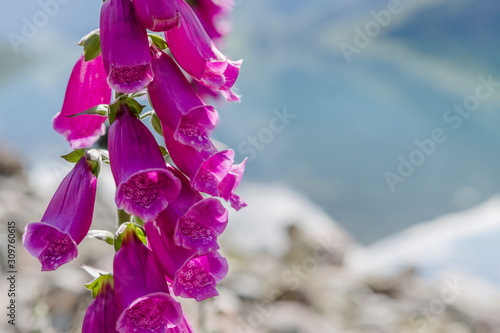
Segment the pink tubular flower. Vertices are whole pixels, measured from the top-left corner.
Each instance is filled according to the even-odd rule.
[[[82,55],[75,64],[69,80],[63,105],[61,112],[57,113],[53,119],[53,126],[54,130],[66,138],[69,142],[72,149],[77,149],[91,146],[97,141],[100,136],[104,134],[105,130],[104,124],[106,117],[95,115],[80,115],[76,117],[67,117],[86,110],[100,104],[109,104],[111,100],[111,89],[107,83],[101,55],[87,63]]]
[[[179,171],[171,167],[168,168],[179,178],[182,184],[181,190],[177,198],[161,214],[161,218],[162,223],[169,223],[169,227],[175,231],[173,237],[176,244],[185,248],[194,250],[201,254],[207,253],[219,249],[217,242],[217,237],[221,235],[227,225],[228,219],[228,213],[218,199],[212,198],[205,198],[197,191],[192,188],[188,179]]]
[[[116,118],[109,129],[109,153],[111,168],[117,186],[116,199],[117,207],[144,220],[154,219],[160,211],[164,210],[170,202],[176,198],[180,190],[180,182],[167,168],[160,150],[152,134],[142,122],[131,112],[126,104],[122,104],[117,113]]]
[[[148,92],[150,99],[152,105],[163,124],[173,130],[174,139],[199,151],[204,150],[214,151],[214,148],[209,139],[209,135],[215,127],[219,116],[212,106],[208,106],[201,100],[171,57],[159,50],[155,49],[152,64],[154,76],[154,80],[148,86]]]
[[[206,86],[213,89],[220,90],[227,99],[234,101],[239,100],[236,94],[230,90],[237,79],[242,61],[233,61],[229,60],[218,50],[205,31],[203,27],[193,11],[184,0],[175,0],[181,14],[181,18],[179,26],[168,30],[165,34],[168,44],[174,58],[184,70],[194,78]]]
[[[198,301],[219,295],[215,287],[225,276],[228,270],[227,260],[217,252],[211,252],[200,256],[196,251],[187,249],[181,246],[176,245],[173,238],[174,232],[171,227],[171,222],[161,214],[156,220],[146,222],[145,228],[149,244],[158,262],[166,276],[172,282],[174,295],[189,298],[193,298]]]
[[[113,266],[116,296],[120,305],[124,309],[117,321],[116,329],[121,333],[166,333],[168,328],[174,327],[182,320],[183,314],[181,306],[169,293],[166,281],[150,249],[145,246],[136,234],[135,228],[132,224],[128,224],[123,235],[121,248],[115,254]]]
[[[137,16],[144,27],[149,30],[157,32],[163,32],[168,30],[177,25],[179,21],[179,13],[175,1],[171,0],[132,0]]]
[[[78,254],[77,246],[87,234],[92,221],[96,190],[96,176],[92,173],[91,167],[83,156],[73,169],[62,181],[51,200],[40,222],[31,223],[27,225],[23,238],[23,243],[28,252],[39,260],[42,265],[42,271],[56,270],[60,266],[73,260]]]
[[[197,0],[196,4],[193,8],[208,35],[214,42],[219,40],[222,37],[229,33],[231,29],[231,24],[227,17],[232,10],[234,5],[234,0]]]
[[[151,59],[147,31],[137,19],[131,0],[106,0],[101,9],[100,24],[100,36],[101,48],[104,66],[108,76],[109,85],[116,91],[126,93],[134,93],[144,88],[153,78],[151,67]]]
[[[162,126],[166,145],[172,159],[176,166],[191,179],[191,185],[198,191],[207,193],[213,196],[217,196],[229,201],[234,209],[238,210],[248,205],[241,198],[234,193],[243,176],[246,159],[241,164],[233,165],[234,155],[234,150],[226,150],[213,153],[213,150],[200,152],[189,146],[182,144],[174,139],[174,133],[166,126]]]
[[[106,276],[96,296],[87,309],[85,315],[82,329],[82,333],[117,333],[116,324],[121,312],[114,292],[113,279],[111,276]]]

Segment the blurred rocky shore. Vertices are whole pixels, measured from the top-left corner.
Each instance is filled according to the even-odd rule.
[[[356,332],[379,333],[411,333],[415,332],[446,333],[489,333],[500,332],[500,294],[497,289],[478,279],[454,273],[445,274],[439,279],[423,279],[416,267],[402,267],[394,274],[385,272],[362,274],[345,263],[350,251],[362,247],[325,213],[306,198],[285,186],[279,185],[245,184],[241,193],[250,206],[239,212],[230,214],[230,225],[221,239],[222,252],[228,259],[230,266],[229,274],[219,287],[220,296],[200,303],[189,300],[181,300],[197,333],[352,333]],[[34,178],[23,169],[22,164],[12,152],[0,148],[0,219],[4,225],[0,233],[1,264],[3,277],[0,281],[0,298],[3,311],[0,332],[41,333],[80,332],[84,312],[92,297],[83,285],[93,279],[80,266],[85,265],[109,271],[112,265],[113,249],[103,242],[93,239],[85,239],[79,247],[79,257],[71,264],[63,266],[56,272],[40,272],[40,264],[22,248],[21,235],[26,224],[40,219],[55,187],[60,179],[64,164],[54,164]],[[9,282],[7,278],[7,224],[10,220],[15,222],[17,231],[16,252],[16,326],[9,325],[7,314]],[[114,230],[116,217],[109,196],[111,191],[100,178],[93,229]],[[41,190],[34,182],[44,180],[47,188]]]

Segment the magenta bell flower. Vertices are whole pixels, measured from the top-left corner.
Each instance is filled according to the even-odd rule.
[[[162,212],[156,220],[146,222],[145,227],[149,245],[167,278],[172,282],[174,295],[189,298],[193,298],[198,302],[211,297],[217,296],[218,293],[215,287],[227,274],[228,268],[227,260],[217,252],[211,252],[200,256],[195,250],[190,250],[175,244],[174,239],[174,232],[171,226],[172,221],[168,221],[168,216],[165,220]]]
[[[116,91],[124,93],[132,93],[142,90],[153,78],[153,74],[151,68],[151,60],[147,30],[142,25],[137,18],[131,0],[106,0],[101,9],[100,22],[100,34],[101,50],[103,59],[104,67],[107,73],[109,85]]]
[[[132,0],[137,16],[144,27],[149,30],[157,32],[164,32],[179,24],[179,13],[175,1],[171,0]]]
[[[171,57],[156,48],[154,54],[152,63],[154,79],[148,87],[148,92],[152,106],[155,110],[162,123],[174,131],[174,139],[199,151],[204,150],[214,151],[214,147],[210,141],[209,136],[216,124],[219,116],[212,106],[205,105]]]
[[[174,230],[174,240],[177,245],[189,249],[195,250],[200,254],[211,252],[219,249],[217,242],[217,237],[220,236],[227,226],[228,218],[228,212],[217,198],[205,198],[197,191],[192,188],[189,180],[179,171],[171,167],[169,168],[181,181],[182,185],[181,190],[177,198],[161,213],[162,217],[157,217],[164,223],[169,223],[169,227]]]
[[[150,249],[146,247],[138,237],[132,224],[128,224],[123,235],[121,248],[115,254],[113,266],[116,295],[119,303],[124,310],[118,319],[116,327],[119,333],[166,333],[167,329],[176,326],[182,320],[183,312],[180,304],[172,298],[169,292],[167,283]]]
[[[238,210],[248,205],[238,196],[234,193],[242,178],[244,171],[246,160],[238,165],[233,165],[234,155],[234,150],[226,150],[213,153],[214,150],[197,152],[194,148],[182,144],[175,140],[173,132],[166,126],[162,126],[165,140],[166,146],[175,165],[191,179],[191,183],[194,189],[198,191],[207,193],[211,195],[220,197],[231,203],[231,205],[234,209]]]
[[[193,8],[209,37],[215,42],[219,41],[219,39],[229,33],[232,27],[230,22],[227,17],[232,10],[234,5],[234,0],[197,0],[196,4]]]
[[[183,69],[194,78],[206,86],[213,89],[220,90],[226,98],[231,101],[239,101],[238,97],[231,89],[237,79],[242,61],[232,61],[227,59],[216,47],[203,28],[195,13],[184,0],[175,0],[181,14],[180,25],[169,30],[165,34],[169,48],[174,58]]]
[[[82,333],[117,333],[116,326],[117,321],[121,313],[121,310],[115,295],[112,276],[109,276],[109,278],[105,279],[96,296],[87,309],[85,315],[82,329]]]
[[[23,243],[28,252],[39,260],[42,265],[42,271],[48,271],[55,270],[62,265],[71,261],[76,258],[78,253],[77,246],[86,236],[91,225],[93,214],[96,191],[96,176],[92,173],[91,167],[83,156],[72,170],[62,181],[51,200],[40,222],[31,223],[27,225],[23,238]]]
[[[72,149],[77,149],[92,146],[105,131],[104,123],[107,117],[96,115],[80,115],[76,117],[67,117],[86,110],[100,104],[109,104],[111,100],[111,89],[107,83],[101,55],[87,63],[82,55],[75,64],[69,80],[64,101],[61,112],[57,113],[53,119],[53,126],[54,130],[66,138],[69,142]]]
[[[154,219],[168,204],[176,198],[180,190],[180,182],[167,167],[157,143],[153,136],[146,126],[131,112],[126,104],[122,104],[117,112],[115,121],[111,125],[109,129],[109,155],[111,168],[117,187],[115,202],[118,208],[124,210],[128,213],[139,217],[144,220]]]

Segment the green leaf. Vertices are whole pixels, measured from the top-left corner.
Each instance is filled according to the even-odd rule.
[[[109,111],[109,105],[105,104],[100,104],[96,106],[95,106],[81,112],[72,115],[66,117],[74,117],[85,114],[92,115],[107,116]]]
[[[140,91],[139,91],[135,93],[130,94],[129,97],[132,98],[136,98],[144,96],[147,93],[145,89]]]
[[[98,32],[89,36],[85,42],[84,47],[84,55],[85,61],[89,61],[94,59],[98,57],[101,52],[100,37]]]
[[[103,290],[106,285],[111,284],[113,285],[113,276],[110,274],[100,274],[100,276],[91,282],[87,284],[85,284],[85,286],[88,290],[92,292],[92,298],[94,298],[98,295],[101,290]]]
[[[160,119],[159,118],[156,113],[153,113],[151,117],[151,124],[153,128],[159,135],[163,136],[162,128]]]
[[[154,110],[152,110],[141,114],[140,117],[141,120],[151,116],[154,114]]]
[[[87,235],[88,238],[96,239],[104,241],[109,244],[112,245],[114,244],[114,234],[111,232],[107,230],[89,230],[88,234]]]
[[[153,34],[148,34],[152,41],[156,46],[162,50],[166,49],[168,47],[167,43],[161,36]]]
[[[71,163],[77,163],[85,154],[85,149],[77,149],[66,155],[61,156],[62,158]]]

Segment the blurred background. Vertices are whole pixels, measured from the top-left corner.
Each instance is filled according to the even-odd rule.
[[[493,1],[455,0],[361,0],[355,1],[235,0],[232,31],[222,50],[231,59],[245,59],[236,85],[243,102],[235,104],[215,103],[221,119],[214,137],[235,150],[238,162],[249,156],[240,194],[251,205],[233,216],[224,240],[233,269],[213,313],[206,320],[211,332],[329,332],[500,332],[500,322],[495,315],[500,309],[500,267],[497,254],[500,249],[500,67],[500,3]],[[69,145],[51,129],[51,118],[60,110],[70,72],[82,49],[75,44],[82,36],[97,27],[101,1],[45,0],[8,3],[0,21],[0,141],[4,149],[2,219],[17,220],[19,229],[39,217],[59,181],[70,168],[58,156],[69,153]],[[37,303],[25,294],[25,316],[38,304],[46,311],[47,322],[21,332],[70,332],[67,326],[74,318],[59,319],[49,303]],[[112,230],[115,217],[106,213],[113,203],[112,180],[102,180],[102,224]],[[27,272],[39,278],[37,262],[26,256],[26,282],[18,281],[20,290],[31,290]],[[37,294],[44,300],[55,292],[41,287]],[[35,30],[26,30],[26,22],[39,22]],[[204,313],[191,304],[197,317]],[[76,266],[65,270],[79,275]],[[270,299],[273,290],[281,291],[280,295]],[[22,176],[16,173],[22,163]],[[23,185],[11,181],[17,178]]]

